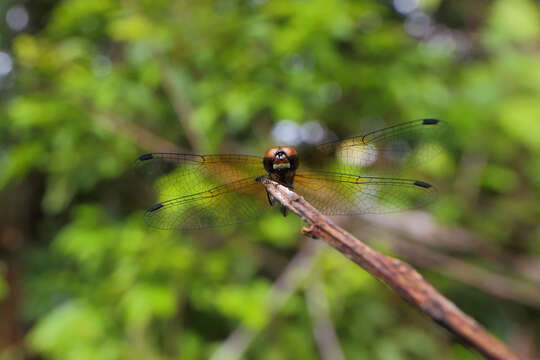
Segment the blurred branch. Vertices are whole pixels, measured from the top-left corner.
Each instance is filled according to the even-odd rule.
[[[468,204],[474,204],[478,202],[481,186],[482,173],[484,172],[488,162],[488,158],[487,154],[475,148],[467,148],[461,158],[460,165],[458,169],[454,186],[454,191],[457,193],[462,194],[463,198],[468,199]]]
[[[515,327],[510,331],[509,336],[509,343],[512,344],[513,348],[517,350],[523,358],[530,359],[538,359],[538,347],[539,345],[536,340],[536,336],[537,332],[535,332],[534,327],[527,323],[526,319],[522,319],[523,321],[515,325]]]
[[[474,287],[494,296],[537,308],[540,308],[540,298],[537,288],[523,281],[506,276],[494,273],[480,267],[444,254],[439,253],[420,246],[393,238],[390,240],[394,249],[402,256],[417,265],[439,272],[444,275]]]
[[[271,274],[277,277],[287,265],[291,259],[286,256],[273,249],[270,248],[259,242],[250,242],[243,244],[245,249],[249,250],[249,255],[257,261],[258,266],[265,270]]]
[[[8,290],[0,302],[0,354],[9,349],[23,346],[23,335],[20,305],[22,300],[21,291],[21,276],[19,267],[16,261],[16,257],[0,248],[0,275],[3,275],[4,279],[0,280],[6,283]]]
[[[188,141],[194,153],[200,153],[201,136],[192,126],[190,121],[192,113],[192,106],[186,95],[180,87],[172,81],[174,75],[172,70],[169,65],[162,64],[163,69],[162,83],[165,91],[171,102],[180,123],[185,132]]]
[[[313,323],[313,331],[323,360],[344,360],[345,357],[340,346],[336,332],[331,319],[327,297],[317,270],[314,270],[314,274],[306,289],[306,299],[308,307]]]
[[[499,249],[492,246],[464,229],[458,227],[448,228],[439,225],[431,215],[425,212],[419,211],[409,211],[411,212],[400,214],[393,214],[389,216],[365,215],[363,218],[372,224],[386,229],[422,244],[453,251],[457,251],[462,253],[469,252],[480,254],[484,258],[490,258],[496,260],[498,264],[517,270],[521,276],[534,283],[540,284],[540,261],[536,258],[522,255],[518,256],[509,254]]]
[[[312,268],[315,257],[322,247],[322,243],[309,241],[304,244],[300,250],[290,262],[274,284],[268,295],[268,306],[269,320],[274,317],[309,274]],[[243,325],[242,325],[235,329],[211,357],[210,360],[224,360],[239,359],[244,353],[257,334]]]
[[[116,131],[119,135],[127,137],[140,147],[153,152],[185,152],[175,144],[155,134],[149,130],[132,122],[126,120],[114,114],[106,113],[95,111],[94,114],[98,120],[102,122],[104,126],[111,128]]]
[[[378,279],[382,281],[396,291],[400,296],[432,319],[455,335],[462,341],[488,358],[510,360],[519,358],[507,346],[488,333],[485,329],[459,309],[441,294],[418,273],[410,266],[396,259],[392,259],[372,249],[325,217],[301,197],[285,187],[262,176],[260,180],[271,194],[282,204],[298,215],[312,227],[303,230],[305,235],[315,238],[321,238]]]

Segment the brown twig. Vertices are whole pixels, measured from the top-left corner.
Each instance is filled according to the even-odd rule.
[[[487,241],[469,232],[465,229],[456,226],[449,228],[439,225],[431,215],[425,212],[416,210],[401,214],[394,214],[390,216],[364,215],[363,219],[379,228],[383,228],[415,242],[434,248],[439,248],[453,252],[482,254],[482,259],[491,259],[500,267],[506,268],[507,274],[517,270],[520,276],[537,285],[540,284],[540,262],[537,257],[526,255],[511,255],[498,248],[493,246]]]
[[[529,283],[522,280],[504,275],[491,272],[479,266],[458,259],[454,257],[431,250],[427,248],[393,238],[387,238],[390,242],[397,253],[411,262],[419,266],[425,267],[466,284],[474,287],[494,296],[532,307],[540,308],[540,298],[538,288]]]
[[[258,178],[274,198],[299,216],[311,226],[304,232],[314,237],[321,238],[378,279],[385,283],[411,304],[455,335],[464,343],[475,349],[487,358],[505,360],[519,359],[517,355],[504,344],[490,334],[474,320],[465,314],[441,294],[418,273],[410,266],[396,259],[392,259],[372,249],[328,219],[300,196],[283,186],[264,177]]]

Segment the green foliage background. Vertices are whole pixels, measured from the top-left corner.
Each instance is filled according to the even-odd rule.
[[[331,318],[346,359],[476,359],[480,356],[458,344],[443,330],[423,317],[376,280],[330,248],[317,253],[313,271],[275,317],[267,311],[269,290],[281,271],[306,240],[298,236],[298,222],[271,212],[260,222],[198,233],[161,232],[145,227],[142,212],[152,201],[151,192],[132,171],[133,160],[142,152],[170,150],[173,143],[190,153],[261,153],[274,142],[270,135],[273,125],[284,118],[300,123],[314,120],[341,137],[416,118],[433,117],[447,120],[454,129],[445,153],[417,173],[440,188],[439,200],[428,208],[440,226],[461,229],[481,239],[497,256],[481,249],[433,249],[482,269],[488,277],[473,274],[470,284],[451,274],[468,272],[458,265],[445,273],[435,266],[419,267],[428,280],[471,316],[522,353],[534,356],[534,344],[540,343],[540,281],[538,277],[540,246],[540,8],[534,0],[458,1],[421,0],[418,5],[431,21],[429,32],[416,38],[408,35],[404,27],[411,22],[387,1],[361,0],[294,1],[278,0],[123,1],[105,0],[2,1],[0,15],[16,4],[24,4],[31,18],[25,31],[14,31],[1,22],[0,47],[14,59],[13,70],[0,78],[0,273],[1,318],[0,359],[208,359],[239,324],[258,334],[244,357],[251,359],[320,359],[304,289],[313,281],[323,283]],[[384,240],[393,235],[350,222],[351,232],[385,252],[406,259]],[[505,275],[521,297],[509,298],[492,278]],[[525,301],[521,285],[536,290]],[[528,269],[528,279],[518,269]]]

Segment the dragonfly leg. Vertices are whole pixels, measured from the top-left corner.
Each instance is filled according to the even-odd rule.
[[[287,182],[282,181],[282,179],[278,177],[274,174],[270,174],[270,178],[280,184],[292,190],[293,189],[292,180],[286,181]],[[267,198],[270,205],[272,206],[278,201],[267,191],[266,190],[267,196]],[[280,205],[280,212],[284,215],[282,216],[286,217],[288,213],[288,208],[282,205]],[[259,180],[260,178],[261,177],[257,178]]]
[[[272,206],[275,204],[275,199],[267,190],[266,192],[268,201],[271,207]]]

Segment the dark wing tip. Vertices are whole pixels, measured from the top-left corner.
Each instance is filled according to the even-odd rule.
[[[440,121],[441,120],[430,118],[426,118],[428,119],[423,119],[423,120],[422,124],[425,125],[434,125],[439,123]]]
[[[418,180],[414,182],[414,185],[425,188],[430,188],[433,186],[425,182],[421,181],[418,181]]]
[[[148,160],[153,159],[153,154],[151,153],[147,153],[149,154],[144,154],[139,156],[138,159],[140,161],[144,161]]]
[[[146,211],[148,212],[153,212],[163,207],[163,204],[161,203],[157,203],[159,204],[156,204],[151,207]]]

